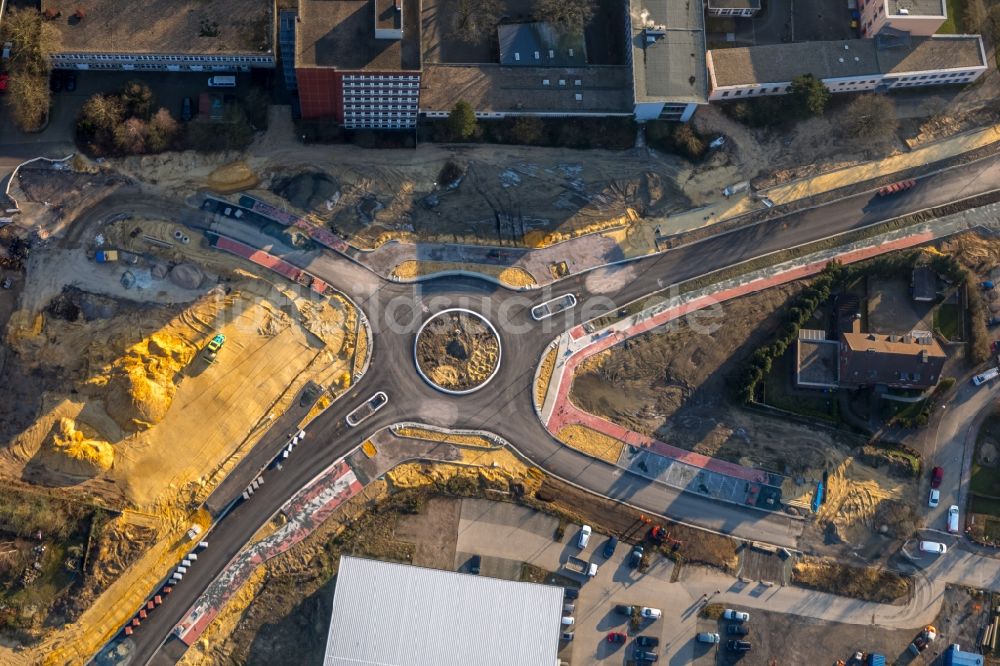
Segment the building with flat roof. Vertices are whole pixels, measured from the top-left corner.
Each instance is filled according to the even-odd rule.
[[[661,119],[686,122],[693,114],[698,105],[707,103],[706,49],[703,6],[701,2],[676,2],[672,0],[630,0],[627,30],[630,45],[629,54],[632,71],[635,116],[638,121]]]
[[[886,27],[906,32],[915,36],[930,36],[936,33],[947,17],[947,0],[858,0],[861,34],[866,37],[871,37],[880,33]]]
[[[323,666],[358,666],[362,664],[391,664],[395,666],[468,666],[553,666],[557,665],[563,592],[561,587],[496,579],[487,577],[346,556],[342,556],[338,572]]]
[[[419,0],[300,0],[294,41],[295,71],[302,117],[306,119],[334,118],[346,128],[405,129],[416,127],[421,69]]]
[[[885,91],[907,87],[966,83],[976,80],[987,69],[987,61],[981,38],[977,35],[951,35],[943,36],[906,38],[886,43],[877,38],[836,41],[792,43],[714,50],[707,52],[707,63],[711,89],[709,99],[713,101],[730,100],[736,98],[786,93],[792,79],[803,74],[811,74],[822,81],[832,92]]]
[[[813,388],[836,389],[839,384],[839,365],[838,361],[839,343],[835,340],[828,340],[824,331],[812,329],[800,329],[796,344],[796,382],[800,387]]]
[[[914,301],[923,302],[930,302],[936,299],[937,295],[937,275],[934,270],[927,266],[918,266],[912,270],[911,284],[912,296]]]
[[[76,0],[72,3],[41,0],[40,7],[44,16],[60,33],[62,48],[52,56],[53,67],[60,69],[80,69],[225,72],[246,71],[253,67],[273,68],[275,64],[273,3],[266,0],[215,0],[180,8],[171,0],[151,0],[139,4],[122,0]]]
[[[706,11],[709,16],[726,17],[754,17],[761,11],[761,0],[707,0],[706,5]]]

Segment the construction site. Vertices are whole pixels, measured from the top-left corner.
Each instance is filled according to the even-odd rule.
[[[146,550],[204,519],[192,513],[288,407],[299,402],[306,386],[350,386],[361,323],[354,305],[332,290],[321,294],[241,257],[221,252],[199,231],[166,219],[128,215],[102,216],[74,197],[76,188],[110,194],[107,177],[73,171],[26,172],[19,181],[22,206],[38,208],[40,224],[26,242],[15,227],[0,229],[0,248],[11,283],[0,294],[3,335],[0,363],[5,379],[0,388],[0,476],[9,487],[39,498],[18,511],[18,533],[0,533],[0,556],[11,575],[0,589],[1,604],[8,609],[2,623],[22,644],[44,643],[53,625],[53,613],[72,621],[131,564],[131,576],[157,575],[164,553]],[[68,512],[64,527],[49,529],[49,523]]]

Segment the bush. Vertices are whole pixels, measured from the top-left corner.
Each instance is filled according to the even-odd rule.
[[[472,106],[463,100],[459,100],[450,113],[445,124],[446,131],[451,141],[464,141],[469,139],[475,134],[477,127],[477,120]]]

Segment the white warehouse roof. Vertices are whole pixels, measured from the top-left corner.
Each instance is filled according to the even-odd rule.
[[[510,581],[394,563],[343,556],[339,566],[324,662],[325,666],[543,666],[556,665],[564,590],[554,586]]]

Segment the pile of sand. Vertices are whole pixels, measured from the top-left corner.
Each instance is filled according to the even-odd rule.
[[[109,415],[126,431],[138,431],[147,429],[162,420],[168,411],[176,391],[175,377],[192,359],[198,350],[180,338],[160,331],[126,350],[123,356],[113,363],[108,374],[94,379],[90,384],[107,384],[106,408]]]
[[[254,188],[258,184],[259,179],[245,162],[240,161],[220,166],[210,173],[205,182],[207,188],[219,193],[231,193]]]
[[[88,437],[82,430],[78,429],[76,422],[72,418],[60,418],[49,441],[43,446],[42,453],[45,467],[52,471],[69,475],[90,477],[110,469],[114,460],[114,450],[109,442]]]
[[[175,266],[170,270],[169,275],[170,281],[181,288],[190,289],[198,289],[203,283],[205,276],[201,268],[194,264],[190,263],[182,263]]]

